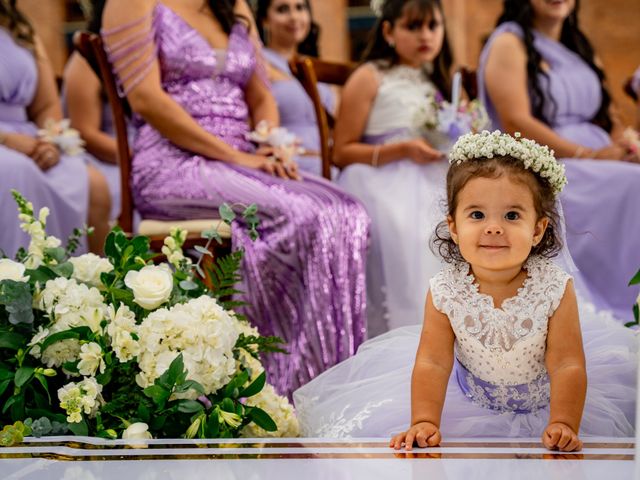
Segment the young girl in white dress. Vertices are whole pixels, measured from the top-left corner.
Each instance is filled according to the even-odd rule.
[[[571,277],[548,259],[560,249],[557,196],[566,182],[563,168],[549,150],[531,141],[496,132],[465,135],[453,146],[447,178],[448,219],[437,228],[433,246],[450,265],[431,279],[421,336],[415,326],[398,329],[364,344],[355,356],[330,370],[294,393],[303,436],[372,437],[395,434],[390,444],[394,448],[437,445],[444,434],[453,437],[532,437],[541,435],[546,448],[572,451],[581,449],[579,436],[633,436],[637,345],[635,333],[585,306],[578,308]],[[411,357],[416,356],[411,375]]]
[[[451,145],[445,135],[423,131],[418,124],[419,111],[430,105],[437,91],[448,100],[451,91],[449,73],[452,61],[445,31],[443,13],[439,0],[386,0],[375,2],[379,18],[364,57],[365,62],[352,74],[344,88],[335,130],[334,162],[343,169],[336,183],[363,202],[372,220],[370,249],[367,267],[369,337],[374,336],[395,327],[420,323],[429,279],[441,269],[443,263],[428,250],[430,232],[444,214],[444,181],[447,165],[444,154]]]

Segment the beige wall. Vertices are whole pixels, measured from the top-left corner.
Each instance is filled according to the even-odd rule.
[[[67,51],[64,43],[63,26],[66,11],[65,0],[18,0],[17,5],[25,14],[33,24],[38,34],[43,41],[54,68],[55,74],[61,75],[67,56]]]

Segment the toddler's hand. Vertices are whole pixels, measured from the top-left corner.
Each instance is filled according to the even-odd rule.
[[[548,424],[542,435],[542,442],[545,447],[550,450],[558,450],[567,452],[576,451],[580,451],[582,448],[582,441],[579,439],[577,434],[566,424],[558,422]]]
[[[410,427],[408,431],[400,433],[392,438],[389,446],[397,450],[401,448],[404,444],[406,450],[412,450],[414,442],[417,443],[417,447],[438,446],[441,440],[441,435],[438,427],[430,422],[420,422]]]

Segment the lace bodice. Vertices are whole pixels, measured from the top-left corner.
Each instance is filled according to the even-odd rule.
[[[461,263],[449,266],[431,280],[431,292],[435,308],[448,316],[456,337],[455,343],[456,357],[463,367],[477,378],[494,385],[517,385],[528,384],[546,375],[544,360],[548,321],[560,303],[570,276],[549,260],[536,256],[527,260],[524,267],[529,275],[515,296],[505,300],[500,308],[495,308],[492,297],[479,292],[468,263]]]

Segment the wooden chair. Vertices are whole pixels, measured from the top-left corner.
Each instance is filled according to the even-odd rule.
[[[320,144],[323,176],[331,181],[331,168],[334,164],[332,160],[332,137],[331,132],[334,125],[334,117],[323,107],[317,83],[323,83],[340,86],[344,85],[351,74],[355,69],[357,65],[326,61],[315,58],[298,56],[293,58],[290,62],[290,67],[293,74],[303,86],[313,103],[320,136]]]
[[[118,225],[129,235],[134,235],[134,206],[130,186],[131,161],[132,157],[128,139],[127,120],[131,115],[131,109],[126,99],[119,97],[116,85],[116,80],[106,53],[100,36],[92,33],[80,31],[73,36],[74,46],[87,61],[102,82],[112,111],[117,143],[117,151],[121,182],[121,212],[118,219]],[[157,220],[142,220],[137,227],[137,234],[149,236],[153,250],[159,251],[162,245],[163,240],[169,233],[170,228],[179,227],[188,230],[189,234],[183,248],[187,249],[197,245],[204,245],[207,241],[201,238],[201,232],[208,229],[218,227],[218,231],[225,241],[222,246],[216,245],[214,254],[219,254],[230,249],[231,229],[220,219],[211,218],[202,220],[163,221]]]

